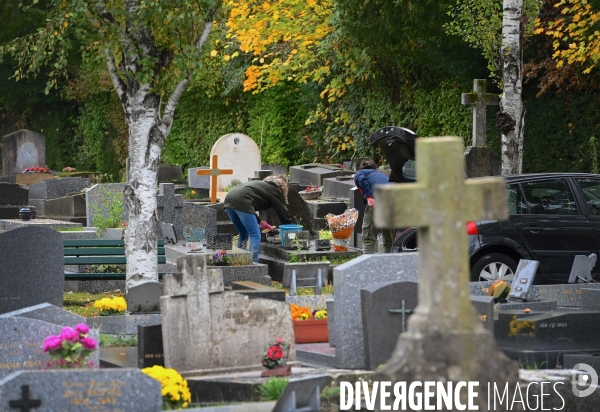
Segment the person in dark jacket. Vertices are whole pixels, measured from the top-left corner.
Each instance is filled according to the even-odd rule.
[[[354,178],[355,185],[364,196],[365,208],[362,226],[362,231],[363,253],[370,254],[376,253],[377,235],[378,229],[375,227],[373,219],[373,209],[375,206],[375,200],[373,197],[373,189],[375,185],[382,184],[389,184],[389,177],[382,173],[378,172],[375,163],[371,161],[363,161],[360,166],[360,170],[355,173]],[[394,234],[394,229],[382,229],[382,233],[384,244],[384,253],[389,253],[392,249]]]
[[[261,181],[252,181],[235,186],[227,194],[224,200],[224,208],[239,234],[237,247],[244,247],[249,239],[249,245],[253,255],[253,261],[257,263],[261,236],[260,220],[255,212],[273,207],[277,214],[282,224],[292,224],[287,205],[288,184],[286,175],[279,176],[270,176]]]

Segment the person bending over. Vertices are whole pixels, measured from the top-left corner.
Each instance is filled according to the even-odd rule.
[[[372,254],[376,253],[377,234],[378,231],[374,224],[373,218],[373,212],[375,205],[375,200],[373,197],[373,189],[375,185],[382,184],[389,184],[389,177],[382,173],[378,172],[375,163],[371,161],[362,161],[359,171],[355,172],[354,179],[355,185],[362,194],[364,198],[365,208],[362,226],[362,234],[363,252],[366,254]],[[384,242],[384,253],[389,253],[392,248],[394,236],[394,229],[382,229],[382,233]]]
[[[252,181],[235,186],[226,195],[224,201],[224,208],[229,217],[239,234],[237,246],[241,248],[249,241],[249,248],[252,253],[254,262],[259,263],[258,257],[261,237],[260,220],[256,214],[257,211],[265,210],[273,206],[282,224],[292,224],[287,206],[288,200],[288,181],[285,175],[278,176],[270,176],[261,181]]]

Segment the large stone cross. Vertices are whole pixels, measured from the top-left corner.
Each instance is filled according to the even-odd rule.
[[[416,163],[418,179],[416,183],[376,186],[374,196],[377,201],[374,213],[376,227],[393,228],[418,226],[419,262],[419,302],[414,314],[408,319],[408,331],[441,333],[466,332],[481,327],[480,322],[474,322],[476,315],[469,298],[469,284],[470,276],[467,242],[466,223],[472,220],[495,219],[508,219],[506,185],[503,179],[491,177],[465,181],[462,138],[454,137],[418,138],[416,145]]]
[[[484,79],[475,79],[473,82],[473,92],[469,93],[463,93],[461,96],[461,103],[464,105],[471,105],[473,114],[472,141],[472,146],[486,146],[486,105],[499,105],[499,99],[497,94],[487,93],[487,81]]]
[[[213,154],[211,161],[211,169],[205,170],[197,170],[196,173],[198,175],[211,175],[210,194],[210,198],[212,203],[216,203],[217,189],[217,177],[222,174],[233,174],[233,169],[218,169],[218,156]]]

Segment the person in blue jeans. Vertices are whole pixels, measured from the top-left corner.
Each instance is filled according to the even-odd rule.
[[[287,207],[288,181],[285,175],[270,176],[261,181],[252,181],[235,186],[227,194],[224,200],[224,208],[229,217],[239,234],[237,247],[244,248],[249,240],[249,248],[253,255],[253,261],[258,263],[261,234],[260,220],[255,212],[270,208],[274,208],[282,224],[292,224],[291,218]]]

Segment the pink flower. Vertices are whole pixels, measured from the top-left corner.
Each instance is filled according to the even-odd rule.
[[[278,337],[277,340],[278,343],[283,343],[284,341],[284,339],[280,337]]]
[[[82,346],[87,350],[92,350],[96,349],[97,345],[97,343],[93,338],[85,337],[87,338],[83,338],[81,341]]]
[[[81,334],[86,334],[88,333],[90,329],[88,325],[84,324],[77,324],[74,330]]]
[[[52,335],[47,338],[46,338],[44,342],[43,349],[44,352],[53,351],[61,347],[62,345],[62,339],[60,336]]]
[[[66,326],[68,327],[63,328],[60,335],[60,338],[73,342],[77,341],[79,338],[79,334],[75,330],[70,327]]]

